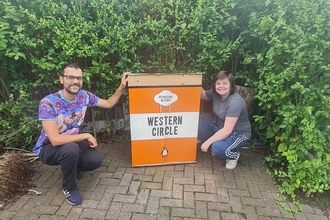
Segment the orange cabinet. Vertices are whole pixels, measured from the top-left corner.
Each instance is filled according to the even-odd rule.
[[[128,84],[131,137],[132,167],[140,166],[163,165],[168,164],[189,163],[196,162],[197,134],[199,115],[202,74],[131,74]]]

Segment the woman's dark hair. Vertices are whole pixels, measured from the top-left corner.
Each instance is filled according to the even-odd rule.
[[[64,74],[64,70],[69,67],[70,68],[80,69],[82,68],[78,65],[80,64],[74,63],[71,63],[67,64],[64,66],[63,67],[61,70],[61,76],[65,75]]]
[[[234,94],[235,92],[235,79],[233,74],[228,71],[221,71],[217,73],[214,78],[213,83],[213,91],[216,92],[215,87],[216,81],[220,79],[222,80],[223,79],[228,78],[230,85],[230,94]]]

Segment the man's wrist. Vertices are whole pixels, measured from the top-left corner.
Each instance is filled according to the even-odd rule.
[[[122,88],[120,85],[117,90],[119,92],[122,94],[125,88]]]

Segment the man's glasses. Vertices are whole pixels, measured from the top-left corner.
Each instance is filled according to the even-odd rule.
[[[79,76],[78,77],[70,75],[62,75],[62,77],[66,77],[68,81],[72,82],[73,81],[75,80],[73,79],[77,79],[77,81],[82,82],[83,81],[83,77]]]

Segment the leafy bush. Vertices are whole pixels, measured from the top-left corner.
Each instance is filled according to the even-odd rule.
[[[253,13],[251,17],[251,35],[265,45],[264,49],[246,59],[251,63],[255,63],[259,77],[254,84],[259,92],[256,96],[259,102],[261,113],[255,116],[256,123],[260,134],[269,145],[272,152],[266,159],[273,170],[274,175],[283,181],[279,188],[282,193],[287,194],[294,198],[296,190],[302,190],[308,194],[312,192],[322,192],[329,189],[330,161],[328,143],[330,139],[329,115],[330,111],[330,64],[330,37],[327,30],[330,24],[330,9],[329,2],[321,0],[312,2],[300,0],[294,2],[278,0],[266,3],[273,9],[273,13]],[[301,209],[298,205],[297,210]]]
[[[0,147],[7,148],[17,148],[21,149],[32,150],[37,140],[38,136],[37,134],[40,133],[41,125],[37,120],[38,108],[39,101],[32,101],[28,98],[29,94],[27,94],[23,91],[20,91],[19,97],[15,99],[12,94],[7,101],[0,103],[0,143],[1,141]]]

